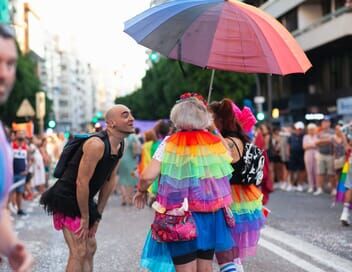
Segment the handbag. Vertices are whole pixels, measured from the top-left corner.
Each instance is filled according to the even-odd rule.
[[[334,169],[337,170],[342,169],[345,162],[345,156],[340,156],[342,157],[334,158]]]
[[[182,215],[170,215],[166,213],[160,213],[156,212],[154,220],[151,226],[152,236],[156,241],[161,242],[170,242],[187,241],[194,240],[197,236],[196,227],[194,219],[191,212],[187,211]]]

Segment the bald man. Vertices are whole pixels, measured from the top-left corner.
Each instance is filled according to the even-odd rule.
[[[125,105],[116,105],[107,111],[105,118],[107,126],[106,130],[99,133],[85,141],[72,157],[61,178],[50,188],[43,194],[40,202],[48,212],[53,214],[54,227],[58,230],[62,230],[64,237],[69,249],[69,257],[66,271],[84,272],[93,271],[93,259],[96,249],[96,242],[95,235],[107,201],[115,185],[116,171],[120,159],[123,153],[123,139],[136,131],[133,124],[134,120],[130,110]],[[99,194],[97,204],[93,199],[96,194]]]

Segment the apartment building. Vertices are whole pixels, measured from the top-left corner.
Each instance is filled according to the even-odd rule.
[[[333,117],[339,118],[343,117],[348,118],[352,117],[352,10],[352,1],[346,0],[272,0],[268,1],[260,0],[244,1],[259,7],[276,18],[290,31],[306,53],[313,66],[305,75],[272,76],[273,88],[273,107],[279,108],[281,112],[296,119],[303,120],[306,113],[320,113],[329,114]],[[262,89],[267,97],[266,76],[260,76]],[[344,105],[343,112],[340,105]],[[350,107],[345,106],[349,103]]]

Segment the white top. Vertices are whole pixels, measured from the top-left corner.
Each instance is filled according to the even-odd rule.
[[[153,156],[153,160],[154,159],[160,162],[162,161],[162,159],[164,152],[166,143],[166,139],[170,137],[168,136],[166,137],[165,137],[163,141],[160,144],[155,152]]]

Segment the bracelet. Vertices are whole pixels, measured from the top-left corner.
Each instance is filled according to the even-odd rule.
[[[141,193],[146,193],[149,191],[147,189],[143,190],[141,188],[141,182],[140,179],[137,185],[137,191]]]

